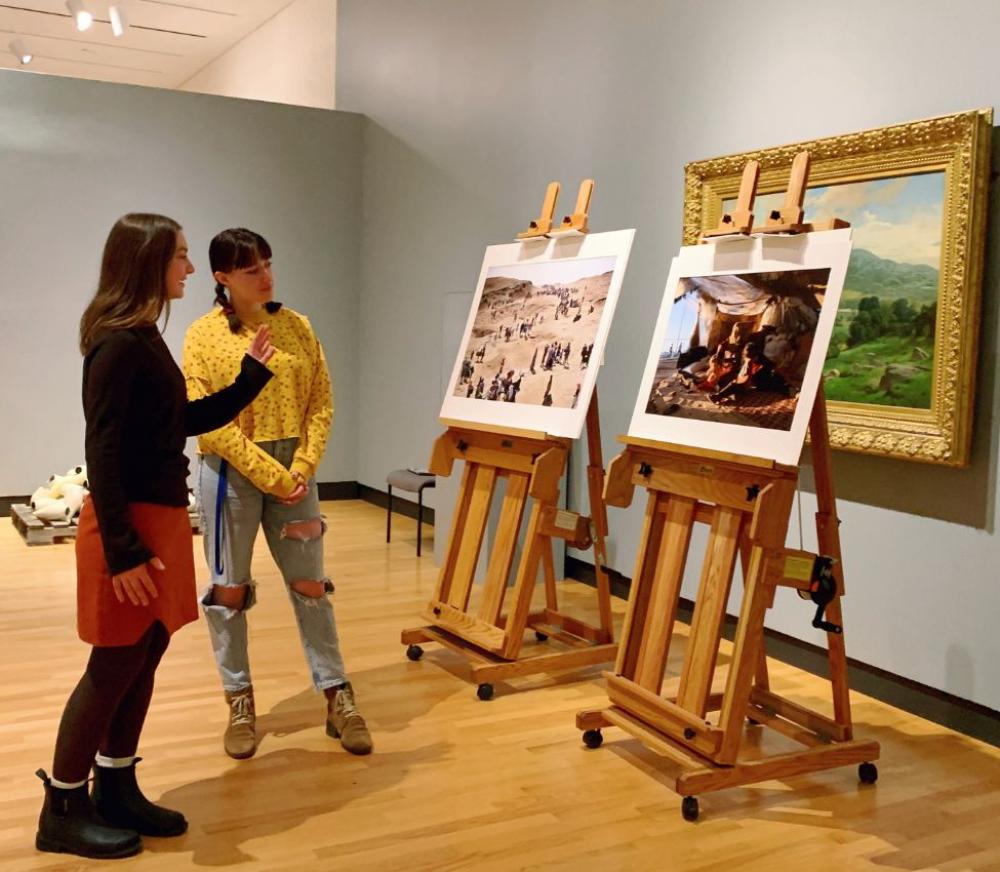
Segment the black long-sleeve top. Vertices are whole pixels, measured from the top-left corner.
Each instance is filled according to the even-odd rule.
[[[154,556],[140,539],[131,522],[128,503],[141,502],[172,506],[188,505],[187,479],[189,467],[184,451],[186,437],[215,430],[229,422],[256,397],[273,375],[267,367],[248,355],[244,357],[239,375],[232,385],[200,400],[188,402],[184,378],[155,325],[109,331],[96,342],[83,361],[83,402],[86,425],[85,449],[89,484],[109,571],[115,575],[146,562]]]

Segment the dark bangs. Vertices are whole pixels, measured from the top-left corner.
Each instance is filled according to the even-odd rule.
[[[272,256],[271,246],[263,236],[246,228],[232,228],[221,232],[211,241],[209,252],[210,265],[213,272],[231,272],[235,270],[253,267],[260,260],[269,260]]]

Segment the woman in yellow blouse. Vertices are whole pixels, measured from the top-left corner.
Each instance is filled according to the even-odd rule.
[[[262,526],[271,552],[280,569],[292,603],[313,682],[327,697],[327,732],[352,753],[369,754],[373,743],[344,672],[330,596],[334,589],[323,568],[322,537],[326,528],[321,518],[315,472],[325,449],[333,416],[331,386],[323,350],[307,318],[273,301],[272,248],[261,235],[242,228],[223,231],[213,239],[209,251],[218,307],[193,323],[186,333],[182,363],[191,400],[211,394],[234,380],[250,334],[266,323],[275,351],[269,366],[275,377],[234,421],[199,438],[198,492],[211,585],[201,599],[231,716],[224,738],[225,751],[237,760],[252,756],[256,749],[254,702],[248,655],[246,611],[254,604],[257,590],[251,575],[252,550],[258,529]]]

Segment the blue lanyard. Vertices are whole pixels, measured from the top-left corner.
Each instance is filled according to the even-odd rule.
[[[216,500],[215,523],[215,573],[220,576],[224,570],[222,554],[222,541],[224,533],[222,519],[227,489],[228,469],[228,463],[225,459],[221,461],[218,477],[218,487]]]

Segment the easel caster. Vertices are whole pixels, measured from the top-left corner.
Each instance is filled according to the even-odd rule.
[[[878,771],[875,764],[868,762],[864,762],[859,765],[858,773],[860,781],[864,784],[874,784],[878,778]]]
[[[699,815],[699,806],[698,799],[693,796],[685,796],[682,800],[681,809],[682,817],[687,821],[692,822],[696,821]]]
[[[406,655],[409,660],[414,662],[418,661],[422,658],[424,651],[419,645],[411,644],[406,648]]]
[[[603,744],[603,735],[600,729],[585,730],[582,736],[584,744],[591,749],[597,749]]]
[[[488,701],[492,699],[494,695],[494,688],[492,684],[488,683],[482,683],[478,685],[477,692],[477,697],[483,701]]]

